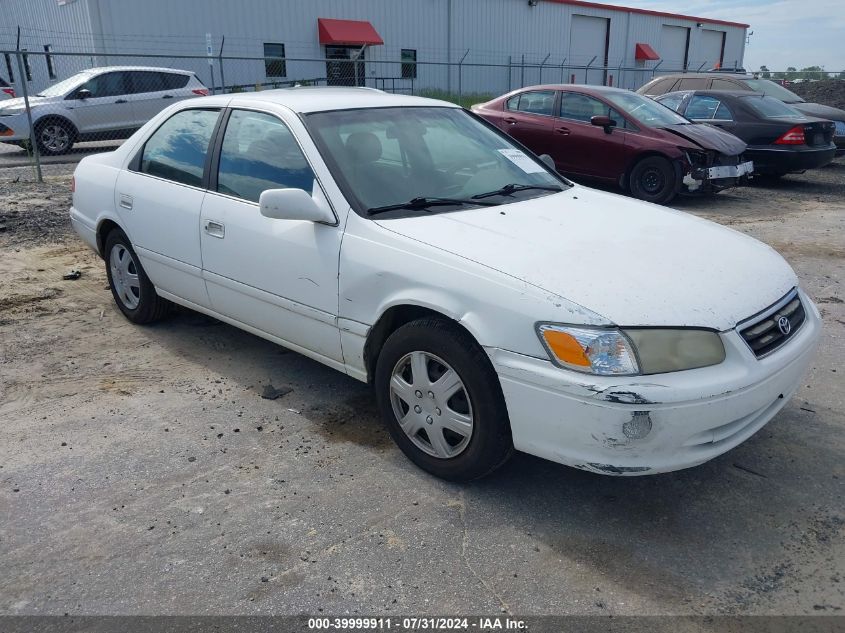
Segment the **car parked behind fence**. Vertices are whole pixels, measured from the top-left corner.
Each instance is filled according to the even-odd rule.
[[[78,73],[28,98],[39,151],[44,154],[54,155],[68,152],[77,141],[125,139],[164,108],[177,101],[207,95],[208,91],[193,72],[173,69],[135,66],[94,68]],[[2,102],[0,106],[0,141],[26,144],[31,137],[24,98],[17,98]]]
[[[837,155],[845,154],[845,110],[818,103],[807,103],[803,98],[779,84],[773,81],[742,73],[708,73],[694,74],[685,73],[659,76],[637,90],[638,94],[654,97],[671,92],[697,90],[746,91],[760,93],[777,99],[789,105],[808,117],[827,119],[834,122],[835,126],[834,142],[837,148]]]
[[[550,85],[525,88],[472,107],[473,111],[486,119],[539,155],[547,154],[553,159],[557,170],[564,174],[612,183],[628,191],[635,197],[655,203],[667,203],[678,193],[696,193],[713,192],[735,185],[751,171],[751,164],[743,158],[746,143],[730,134],[707,126],[695,124],[649,99],[626,90],[596,86],[568,85]]]
[[[829,121],[809,117],[775,98],[761,94],[738,91],[702,91],[671,92],[655,99],[692,120],[717,126],[743,139],[748,145],[746,156],[753,160],[755,173],[775,177],[789,173],[824,166],[833,160],[837,148],[832,141],[835,125]]]

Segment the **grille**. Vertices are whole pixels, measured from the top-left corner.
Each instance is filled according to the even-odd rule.
[[[768,355],[782,346],[795,335],[804,323],[806,316],[804,308],[798,295],[797,289],[793,289],[782,299],[760,313],[741,323],[737,328],[740,335],[758,359]]]

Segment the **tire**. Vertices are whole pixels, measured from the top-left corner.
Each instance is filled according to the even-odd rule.
[[[632,195],[641,200],[658,204],[666,204],[674,198],[677,192],[677,178],[674,167],[667,159],[657,156],[650,156],[641,160],[634,165],[629,178],[629,188]]]
[[[498,378],[486,354],[469,335],[458,327],[442,319],[424,318],[408,323],[396,330],[386,341],[377,360],[374,384],[379,408],[392,438],[409,459],[422,469],[440,478],[452,481],[470,481],[487,475],[503,464],[514,452],[506,406]]]
[[[49,119],[36,124],[36,140],[40,152],[44,155],[59,155],[67,153],[72,149],[76,138],[76,129],[69,123],[61,119]]]
[[[153,285],[142,268],[129,240],[123,231],[115,228],[107,236],[104,249],[104,256],[108,281],[114,299],[121,312],[132,322],[138,324],[152,323],[164,317],[170,309],[170,302],[158,296]]]

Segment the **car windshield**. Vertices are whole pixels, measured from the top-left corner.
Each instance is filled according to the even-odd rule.
[[[64,95],[85,82],[91,77],[91,73],[78,73],[47,88],[36,95],[40,97],[55,97]]]
[[[775,118],[806,118],[803,114],[794,108],[773,97],[756,95],[752,96],[743,97],[743,99],[757,114],[764,118],[770,119]]]
[[[604,95],[606,99],[635,118],[644,125],[650,127],[660,127],[672,125],[681,125],[690,124],[689,120],[675,112],[671,109],[647,97],[631,92],[614,92]]]
[[[502,134],[480,122],[462,109],[445,107],[386,107],[311,113],[305,118],[308,128],[348,198],[357,203],[356,210],[366,216],[378,212],[415,213],[437,212],[511,202],[551,194],[566,187],[568,183],[535,158],[525,153]]]
[[[786,103],[803,103],[804,99],[778,84],[772,81],[764,79],[743,79],[744,82],[753,90],[775,98]]]

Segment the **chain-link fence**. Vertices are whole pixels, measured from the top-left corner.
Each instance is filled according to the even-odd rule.
[[[507,63],[473,61],[468,52],[456,63],[370,60],[364,48],[321,59],[289,57],[210,56],[47,52],[1,51],[9,80],[0,84],[0,143],[0,162],[7,151],[26,152],[26,159],[40,173],[41,160],[74,151],[110,150],[160,111],[176,101],[205,95],[257,91],[295,86],[363,86],[391,92],[447,99],[467,107],[515,89],[531,85],[568,83],[604,85],[635,89],[657,76],[672,73],[693,73],[710,70],[709,65],[694,69],[675,68],[659,63],[650,67],[599,66],[591,62],[575,64],[562,60],[509,57]],[[831,78],[845,78],[845,73],[822,73]]]

